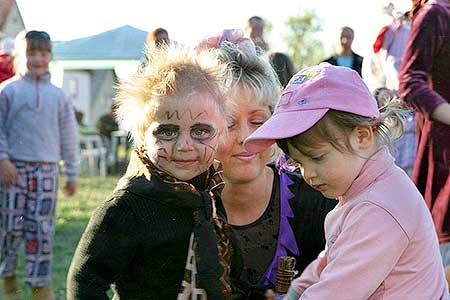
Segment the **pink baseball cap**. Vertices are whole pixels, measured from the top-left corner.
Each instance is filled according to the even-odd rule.
[[[334,66],[328,63],[321,64],[303,69],[293,76],[280,97],[273,115],[260,127],[247,138],[244,143],[245,147],[248,151],[256,153],[264,150],[276,142],[276,140],[292,137],[302,133],[314,126],[330,109],[347,112],[371,118],[379,118],[377,103],[358,73],[350,68]]]

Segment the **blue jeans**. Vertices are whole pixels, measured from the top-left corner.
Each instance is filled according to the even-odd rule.
[[[446,243],[440,244],[439,247],[443,263],[444,267],[450,265],[450,242],[448,242]]]

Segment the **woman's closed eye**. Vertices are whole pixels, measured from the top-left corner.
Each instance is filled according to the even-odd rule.
[[[265,123],[266,120],[264,119],[257,119],[255,120],[251,120],[250,123],[255,126],[259,126],[258,127]]]

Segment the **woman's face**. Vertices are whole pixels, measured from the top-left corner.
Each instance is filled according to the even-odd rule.
[[[165,99],[160,102],[153,120],[146,132],[145,139],[145,145],[150,159],[157,168],[180,180],[186,181],[191,179],[206,171],[213,162],[216,156],[219,138],[219,134],[222,130],[224,122],[223,117],[218,111],[215,101],[210,95],[204,94],[200,94],[187,99]]]
[[[251,153],[247,152],[243,145],[243,141],[260,126],[272,116],[268,105],[257,105],[253,99],[246,99],[241,92],[236,95],[240,99],[233,99],[236,104],[231,119],[229,121],[228,134],[223,145],[221,144],[218,150],[217,159],[223,164],[223,176],[227,182],[237,182],[239,183],[252,181],[260,175],[263,171],[270,158],[271,152],[270,148],[260,153]]]

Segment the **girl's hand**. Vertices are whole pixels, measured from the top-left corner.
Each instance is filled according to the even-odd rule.
[[[264,295],[266,298],[266,300],[276,300],[276,296],[275,292],[271,289],[270,289],[266,290],[266,291]]]
[[[14,185],[18,182],[19,178],[19,173],[17,169],[12,162],[9,159],[5,159],[0,161],[0,185],[5,188],[9,188],[9,187]]]

